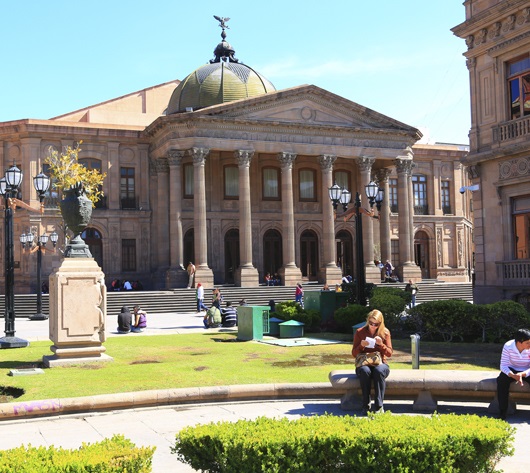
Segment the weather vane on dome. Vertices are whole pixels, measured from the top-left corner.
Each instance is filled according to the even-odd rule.
[[[222,37],[223,41],[226,37],[225,29],[229,29],[229,27],[226,23],[231,19],[228,17],[222,17],[215,15],[214,14],[214,18],[219,21],[219,25],[222,29],[221,37]]]

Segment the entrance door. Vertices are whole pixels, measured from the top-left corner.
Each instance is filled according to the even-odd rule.
[[[301,234],[300,248],[301,260],[300,268],[302,273],[302,276],[310,280],[317,280],[318,264],[318,237],[313,231],[307,230]]]
[[[235,281],[235,273],[236,269],[240,266],[239,239],[239,231],[236,229],[232,229],[227,232],[225,236],[225,283],[229,284],[233,284]]]
[[[422,279],[430,279],[429,249],[429,238],[426,232],[422,231],[418,231],[415,236],[414,243],[415,262],[421,269]]]
[[[353,252],[353,242],[351,234],[344,230],[342,230],[337,233],[336,238],[336,262],[337,266],[341,268],[342,274],[344,276],[350,275],[354,276],[353,269],[354,265]]]
[[[183,241],[184,246],[183,247],[183,256],[184,260],[183,262],[184,268],[187,268],[188,264],[191,262],[195,264],[196,262],[194,252],[194,230],[190,229],[185,233]]]
[[[282,243],[282,235],[276,230],[269,230],[264,234],[263,241],[263,274],[265,275],[268,273],[273,276],[278,273],[283,264]]]
[[[100,232],[94,228],[88,227],[82,232],[81,236],[85,242],[88,246],[91,254],[98,265],[104,271],[103,264],[102,239]]]

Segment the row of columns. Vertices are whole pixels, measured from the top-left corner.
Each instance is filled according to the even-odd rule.
[[[196,278],[208,286],[213,285],[213,273],[208,264],[205,171],[205,164],[210,150],[202,148],[192,148],[188,150],[171,150],[167,156],[169,171],[169,189],[159,180],[157,189],[160,205],[160,192],[169,195],[170,269],[184,268],[183,253],[182,206],[182,159],[186,156],[191,156],[194,168],[194,237]],[[239,167],[239,210],[240,266],[235,275],[236,283],[242,287],[259,285],[259,274],[252,261],[252,226],[250,188],[250,166],[254,152],[247,150],[238,150],[233,153]],[[294,285],[301,280],[301,272],[295,261],[295,230],[293,180],[292,171],[297,154],[288,152],[282,152],[277,155],[281,168],[282,201],[282,234],[283,266],[279,272],[283,285]],[[395,160],[398,176],[399,245],[400,259],[398,270],[403,278],[417,277],[417,268],[413,261],[413,206],[411,177],[413,165],[411,150],[408,155],[399,157]],[[355,160],[360,170],[360,186],[362,190],[372,180],[376,180],[385,190],[385,198],[383,202],[379,222],[382,261],[391,260],[389,191],[388,178],[391,170],[384,168],[373,172],[375,157],[360,157]],[[322,266],[323,276],[328,284],[340,282],[342,274],[336,263],[335,224],[331,202],[322,202],[323,262]],[[362,237],[367,281],[379,282],[380,274],[373,261],[374,239],[373,219],[367,218],[363,228]],[[328,190],[333,184],[333,166],[338,156],[334,155],[322,155],[318,158],[322,173],[322,194],[325,200],[328,195]]]

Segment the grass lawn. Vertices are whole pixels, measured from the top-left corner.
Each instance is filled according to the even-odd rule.
[[[51,355],[50,342],[32,342],[28,348],[0,350],[0,369],[3,376],[0,386],[21,388],[26,392],[15,401],[85,396],[98,394],[172,388],[242,384],[277,383],[327,382],[329,371],[335,369],[354,369],[351,353],[351,340],[337,344],[291,347],[281,347],[255,342],[236,342],[236,333],[199,333],[132,337],[110,337],[105,343],[106,353],[114,358],[113,362],[71,366],[46,369],[44,375],[9,377],[9,370],[17,368],[41,367],[42,355]],[[498,370],[502,345],[486,344],[441,343],[420,341],[420,368],[425,369],[435,369]],[[411,369],[410,340],[393,340],[394,353],[390,363],[391,369]],[[345,335],[318,334],[316,338],[344,339]]]

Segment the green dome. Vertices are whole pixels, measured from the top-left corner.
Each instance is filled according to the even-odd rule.
[[[170,99],[167,110],[167,115],[185,111],[190,108],[194,110],[237,100],[254,97],[276,91],[272,83],[250,67],[240,62],[234,55],[235,51],[229,43],[225,40],[226,36],[225,31],[227,18],[214,17],[220,22],[223,29],[221,36],[222,40],[216,47],[214,51],[215,59],[197,69],[186,77],[175,89]]]
[[[187,76],[177,87],[173,93],[169,102],[167,115],[185,111],[189,107],[196,109],[261,95],[276,90],[272,83],[251,68],[241,63],[225,62],[218,62],[204,65]]]

